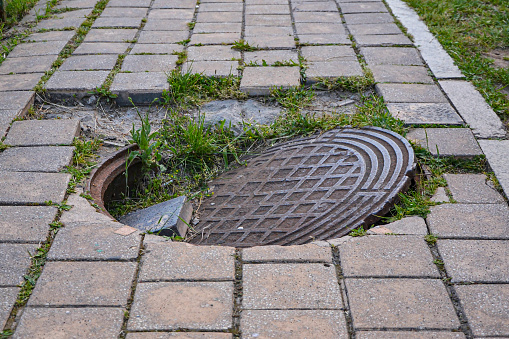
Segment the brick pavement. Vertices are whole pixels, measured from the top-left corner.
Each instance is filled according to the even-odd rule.
[[[2,255],[0,286],[0,324],[16,338],[221,338],[468,338],[509,337],[508,225],[509,211],[506,200],[490,186],[484,175],[446,175],[449,196],[444,204],[433,206],[428,219],[413,217],[370,230],[368,237],[349,237],[299,246],[238,249],[172,243],[155,236],[116,232],[124,226],[99,213],[79,194],[66,196],[69,175],[58,172],[71,161],[71,144],[80,124],[74,121],[11,121],[25,114],[34,100],[33,89],[75,33],[64,28],[80,26],[97,1],[62,0],[57,7],[80,8],[37,23],[34,29],[50,30],[32,34],[27,42],[16,47],[0,67],[0,134],[11,147],[0,155],[0,251]],[[110,89],[119,95],[119,104],[126,104],[130,95],[140,103],[150,102],[168,87],[164,73],[176,68],[177,53],[188,53],[183,69],[214,76],[243,75],[241,88],[252,95],[265,95],[271,86],[299,86],[302,82],[299,56],[305,59],[304,79],[311,84],[318,79],[364,74],[358,59],[362,58],[378,83],[376,89],[385,99],[392,114],[410,124],[469,125],[465,128],[415,130],[408,136],[435,154],[468,157],[484,153],[507,195],[508,191],[507,140],[489,140],[506,136],[500,120],[462,75],[414,12],[398,0],[388,0],[390,11],[382,1],[228,0],[202,0],[198,6],[195,0],[111,0],[82,43],[45,84],[50,95],[84,95],[115,74]],[[48,240],[51,244],[43,271],[26,305],[15,304],[28,266],[37,262],[35,249]],[[241,39],[264,50],[251,52],[231,50],[231,44]],[[58,204],[65,201],[75,207],[60,216],[56,208],[44,204],[48,199]],[[47,224],[57,219],[65,225],[54,237]],[[295,61],[297,65],[281,68],[260,66],[265,63]],[[394,22],[397,17],[414,38],[413,44]],[[36,10],[46,8],[43,0],[24,20],[35,19]],[[436,234],[437,242],[426,243],[425,234]],[[111,73],[116,65],[120,73]]]

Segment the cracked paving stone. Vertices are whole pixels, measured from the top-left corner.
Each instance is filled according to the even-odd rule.
[[[132,40],[135,38],[137,31],[136,29],[91,29],[87,34],[83,41],[84,43],[93,42],[124,42],[127,40]]]
[[[167,75],[163,72],[143,72],[139,73],[119,73],[116,75],[110,88],[111,92],[119,96],[115,99],[119,105],[131,105],[129,98],[136,104],[150,104],[155,100],[161,98],[163,91],[169,89],[169,84],[167,81]]]
[[[238,69],[239,65],[238,61],[196,61],[192,62],[187,62],[183,64],[182,71],[184,73],[196,73],[211,77],[226,77],[231,75],[237,77],[238,75]]]
[[[367,62],[370,66],[375,65],[394,65],[419,66],[424,65],[417,49],[413,48],[403,47],[364,47],[360,49],[361,53],[365,58]]]
[[[69,119],[63,119],[59,120],[34,120],[14,121],[7,137],[4,141],[5,144],[13,146],[40,146],[63,145],[72,145],[75,137],[79,135],[80,128],[80,124],[79,120]]]
[[[15,91],[30,91],[38,84],[44,73],[31,73],[27,74],[18,74],[0,75],[0,92]]]
[[[2,287],[0,290],[0,327],[4,328],[5,325],[9,317],[14,304],[17,298],[20,288],[16,287],[5,287],[7,288]]]
[[[465,123],[449,103],[388,103],[387,107],[390,113],[395,117],[404,121],[406,126],[417,124],[429,124],[452,125],[462,125]]]
[[[255,263],[266,262],[287,262],[291,261],[300,262],[317,262],[332,263],[332,253],[330,247],[323,247],[312,244],[304,244],[306,245],[288,246],[258,246],[244,249],[242,253],[242,260],[245,262]]]
[[[44,204],[48,201],[59,203],[64,200],[68,184],[71,178],[70,174],[58,173],[15,172],[0,172],[0,182],[3,182],[0,186],[0,203],[12,205],[31,204]]]
[[[356,339],[465,339],[466,337],[464,333],[458,332],[448,332],[442,331],[438,332],[428,331],[360,331],[356,332]]]
[[[93,42],[95,43],[89,42],[91,43],[82,43],[73,53],[73,55],[88,54],[122,54],[126,51],[129,46],[129,43],[120,43],[98,42]]]
[[[84,55],[72,56],[66,59],[62,65],[60,66],[59,71],[74,71],[97,70],[112,70],[117,62],[118,55],[114,54],[109,55]]]
[[[0,262],[0,272],[3,272],[0,276],[0,286],[10,286],[12,287],[20,285],[25,281],[23,277],[27,271],[31,263],[31,255],[35,255],[36,249],[40,246],[37,244],[16,244],[2,243],[0,246],[0,256],[2,259]]]
[[[72,157],[73,157],[74,147],[68,147],[64,146],[56,147],[46,146],[48,147],[17,147],[9,148],[0,153],[0,171],[27,172],[59,172],[71,163]]]
[[[434,155],[446,156],[463,157],[467,158],[482,155],[482,152],[471,130],[467,128],[416,128],[418,129],[413,129],[407,134],[406,138],[413,141],[428,150]]]
[[[375,88],[378,94],[382,95],[386,102],[407,103],[407,102],[426,103],[448,103],[447,99],[436,85],[418,84],[390,84],[387,83],[383,84],[376,84]]]
[[[4,60],[4,61],[0,67],[0,74],[9,74],[13,73],[15,74],[45,72],[50,70],[54,61],[57,59],[57,55],[47,55],[45,56],[40,56],[22,57],[16,58],[10,57]]]
[[[178,58],[176,55],[127,55],[124,59],[122,66],[121,71],[134,72],[170,72],[176,67],[176,63]]]
[[[252,96],[261,95],[267,95],[272,87],[281,87],[285,89],[300,86],[300,69],[297,67],[247,67],[244,71],[240,86],[240,90]]]
[[[41,242],[47,239],[49,227],[49,223],[53,222],[58,211],[57,208],[48,206],[0,206],[0,214],[2,217],[0,220],[0,241],[8,241]]]
[[[459,203],[485,204],[496,203],[505,203],[504,198],[497,192],[495,188],[487,184],[488,180],[484,174],[445,174],[444,177],[446,179],[448,187],[452,194],[454,200]]]
[[[54,55],[58,55],[67,43],[67,41],[50,41],[46,42],[37,42],[20,44],[15,47],[9,54],[9,58],[25,57],[32,56]]]

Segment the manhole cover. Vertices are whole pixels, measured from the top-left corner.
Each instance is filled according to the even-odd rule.
[[[375,221],[389,210],[398,194],[409,186],[410,178],[414,168],[414,156],[412,148],[404,138],[395,133],[383,129],[370,127],[359,129],[336,129],[317,136],[295,140],[268,149],[263,154],[249,159],[245,167],[225,173],[211,183],[214,196],[204,199],[201,209],[200,222],[195,226],[196,235],[190,242],[205,245],[217,244],[239,247],[247,247],[261,245],[279,245],[302,244],[315,240],[323,240],[345,235],[352,229]]]

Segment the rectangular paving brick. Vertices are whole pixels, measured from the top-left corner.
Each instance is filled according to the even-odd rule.
[[[72,0],[63,0],[65,1],[61,1],[58,5],[53,7],[55,9],[78,8],[83,9],[90,9],[94,8],[97,2],[96,0],[84,0],[80,1]]]
[[[233,297],[233,282],[172,282],[170,283],[141,283],[137,286],[128,324],[128,330],[173,330],[177,329],[210,330],[226,330],[232,327]]]
[[[426,328],[457,329],[460,324],[448,294],[442,281],[431,279],[360,279],[346,278],[345,282],[348,293],[354,329],[369,328]]]
[[[345,14],[344,17],[347,25],[358,24],[373,24],[386,23],[390,23],[394,22],[394,18],[388,13],[357,13],[355,14]]]
[[[461,157],[471,157],[481,155],[482,152],[477,142],[470,129],[464,128],[419,128],[413,129],[406,136],[408,140],[411,140],[430,151],[433,155]]]
[[[16,287],[9,287],[5,288],[0,288],[0,327],[4,328],[5,325],[8,319],[14,304],[17,298],[20,288]]]
[[[428,124],[453,125],[462,125],[465,123],[449,103],[388,103],[387,107],[390,113],[395,117],[404,121],[406,126],[417,124]]]
[[[231,75],[237,77],[238,75],[238,69],[239,65],[238,61],[194,61],[190,62],[186,62],[182,67],[182,73],[196,73],[201,74],[205,76],[216,77],[226,77]]]
[[[401,30],[396,24],[392,23],[382,23],[380,24],[371,24],[349,25],[348,27],[350,31],[354,36],[365,35],[370,35],[393,34],[401,34]]]
[[[361,53],[364,57],[369,65],[404,65],[408,66],[417,65],[423,65],[423,63],[418,52],[416,48],[402,47],[361,47]]]
[[[287,27],[283,26],[281,27],[277,26],[254,26],[246,25],[244,32],[245,37],[256,36],[266,36],[277,35],[275,36],[284,35],[293,35],[293,31],[291,27]],[[196,24],[195,30],[196,28],[199,24]]]
[[[281,36],[254,36],[245,38],[246,42],[251,46],[256,46],[256,48],[296,48],[296,43],[294,37],[287,35]]]
[[[437,86],[424,84],[376,84],[375,87],[376,91],[382,96],[386,102],[400,102],[404,103],[409,102],[434,103],[440,103],[447,102],[447,98],[443,94]]]
[[[439,272],[433,262],[433,258],[429,248],[422,237],[410,236],[393,236],[375,236],[361,237],[354,239],[339,246],[341,265],[344,276],[349,277],[429,277],[440,278]]]
[[[24,281],[23,277],[31,264],[31,256],[36,254],[37,244],[18,244],[0,243],[0,256],[2,259],[0,262],[0,272],[3,272],[0,276],[0,286],[16,286],[21,285]]]
[[[240,59],[241,53],[233,49],[229,46],[206,46],[198,47],[192,46],[188,48],[188,54],[187,61],[200,61],[204,60],[211,61],[230,61],[233,59]]]
[[[188,39],[188,31],[142,31],[138,39],[138,43],[142,44],[155,43],[176,43]]]
[[[148,9],[146,8],[141,8],[128,7],[124,8],[106,8],[102,11],[101,16],[102,18],[111,17],[120,17],[124,18],[126,17],[143,18],[147,13]]]
[[[244,55],[244,63],[248,65],[253,63],[262,67],[264,60],[267,65],[272,65],[277,62],[292,62],[298,64],[299,60],[298,55],[296,51],[286,50],[259,50],[261,51],[245,52]]]
[[[439,251],[443,259],[446,270],[452,282],[486,282],[509,283],[509,277],[507,273],[509,269],[509,264],[506,259],[509,255],[509,241],[503,240],[443,240],[441,239],[437,242]]]
[[[6,110],[0,109],[0,138],[6,137],[5,136],[7,132],[7,131],[10,127],[10,125],[14,119],[22,115],[20,114],[21,110]],[[9,92],[3,92],[6,93],[11,93]]]
[[[65,39],[64,41],[59,41],[37,42],[20,44],[15,47],[9,54],[9,58],[25,57],[32,56],[54,55],[58,55],[67,43]]]
[[[74,147],[68,147],[64,146],[56,147],[15,147],[7,149],[0,154],[0,171],[27,172],[59,172],[67,166],[70,165],[73,155]]]
[[[151,1],[152,0],[110,0],[107,5],[107,7],[150,7]]]
[[[506,196],[509,196],[509,169],[507,165],[507,160],[509,156],[509,142],[505,140],[480,140],[479,142],[482,149],[486,157],[491,168],[494,172],[499,182],[503,189]]]
[[[236,41],[241,40],[241,33],[240,32],[236,33],[217,33],[197,34],[193,34],[190,41],[190,45],[211,45],[228,44],[232,44]]]
[[[240,86],[240,90],[252,96],[263,95],[268,95],[272,87],[281,87],[286,89],[300,86],[300,71],[299,67],[249,67],[244,70],[244,74]]]
[[[297,336],[303,338],[348,338],[348,333],[344,313],[338,310],[246,310],[242,312],[240,329],[244,337],[251,338],[255,337],[268,338],[296,338]]]
[[[307,62],[316,62],[353,61],[357,61],[355,52],[352,47],[348,46],[303,46],[301,50],[302,55]]]
[[[60,18],[42,20],[35,26],[35,30],[66,30],[70,28],[75,29],[79,28],[85,20],[84,18],[69,17],[71,18],[59,19]]]
[[[115,99],[119,105],[131,105],[131,104],[128,98],[130,97],[134,103],[143,104],[150,104],[156,99],[161,98],[163,91],[169,89],[169,85],[167,81],[167,75],[162,72],[143,72],[141,73],[118,73],[115,77],[110,89],[113,93],[119,96]]]
[[[24,311],[13,338],[41,338],[45,337],[50,338],[100,338],[109,339],[117,338],[123,323],[124,313],[124,309],[120,308],[96,308],[92,307],[82,308],[39,308],[27,307]]]
[[[308,84],[320,81],[322,79],[333,79],[341,77],[362,76],[364,73],[358,61],[337,61],[335,62],[314,62],[310,64],[307,68],[305,72],[306,76],[306,81]]]
[[[364,47],[365,46],[413,46],[413,42],[409,38],[402,34],[394,35],[393,33],[389,35],[358,35],[354,38],[358,46]]]
[[[346,44],[350,45],[351,42],[346,34],[299,34],[299,43],[304,44],[330,45],[331,44]]]
[[[127,334],[126,339],[189,339],[233,339],[233,335],[231,333],[211,332],[131,332]]]
[[[291,3],[292,9],[294,12],[316,12],[320,11],[327,12],[338,12],[337,6],[334,2],[330,1],[326,2],[293,2]]]
[[[103,27],[114,28],[139,28],[142,22],[142,18],[140,17],[98,17],[94,22],[91,28],[99,28]]]
[[[118,56],[117,54],[109,54],[107,55],[84,55],[72,56],[66,59],[62,65],[60,66],[59,71],[74,71],[97,70],[112,70],[117,62]]]
[[[241,3],[205,3],[199,5],[198,12],[242,12],[243,10],[243,4]],[[247,6],[246,9],[246,13],[248,12],[248,8],[252,6]],[[287,13],[288,11],[288,6],[287,8]]]
[[[12,205],[39,204],[43,204],[47,201],[52,201],[58,203],[63,201],[69,181],[71,177],[69,174],[59,173],[46,173],[24,172],[0,172],[0,182],[3,182],[0,186],[0,203]]]
[[[192,21],[194,13],[194,8],[192,9],[155,9],[151,10],[148,16],[148,20],[156,19],[175,20],[183,20]]]
[[[4,110],[8,110],[25,111],[34,103],[35,92],[31,91],[18,91],[16,92],[0,92],[0,106]]]
[[[293,309],[297,308],[316,309],[342,309],[341,296],[334,266],[327,264],[245,264],[243,268],[243,309]]]
[[[172,1],[170,2],[166,0],[155,0],[152,6],[152,8],[193,8],[197,5],[197,1],[195,0],[186,0]],[[226,1],[221,1],[224,2],[228,2]]]
[[[373,73],[374,78],[376,82],[385,83],[416,83],[433,84],[433,80],[428,74],[426,67],[416,66],[385,65],[377,65],[369,67]]]
[[[444,177],[447,181],[448,187],[452,194],[454,200],[459,203],[487,204],[494,203],[506,203],[502,196],[498,193],[491,183],[484,174],[445,174]]]
[[[251,26],[284,26],[288,27],[291,26],[291,15],[245,15],[245,24]],[[225,22],[226,20],[221,21],[215,21],[218,22]],[[199,20],[200,16],[198,16],[198,22]],[[239,22],[237,21],[230,21],[233,22]]]
[[[242,23],[196,23],[193,29],[193,34],[198,33],[240,33],[242,29]]]
[[[460,332],[430,331],[359,331],[355,334],[357,339],[430,339],[428,338],[437,339],[464,339],[466,338],[465,334]]]
[[[330,247],[323,247],[312,244],[305,244],[307,245],[291,246],[260,246],[244,249],[242,252],[242,258],[243,262],[250,262],[254,263],[267,262],[319,262],[332,263],[332,253]]]
[[[410,216],[394,222],[385,225],[382,227],[389,229],[392,233],[404,235],[424,235],[428,234],[426,224],[423,218],[415,216]]]
[[[83,42],[87,43],[88,42],[126,42],[126,40],[133,40],[137,32],[137,29],[91,29],[87,34]]]
[[[340,3],[340,7],[343,14],[360,13],[373,13],[388,12],[386,7],[383,2],[363,2],[365,3],[359,2],[361,3]]]
[[[189,20],[174,20],[156,19],[152,19],[147,21],[147,22],[143,28],[143,31],[189,31],[189,25],[188,27]]]
[[[68,41],[75,35],[75,31],[71,30],[72,31],[66,30],[68,31],[51,31],[40,33],[34,33],[29,36],[24,40],[31,41],[36,41],[40,42],[45,41]]]
[[[45,72],[50,70],[52,65],[57,58],[57,55],[48,55],[44,56],[40,56],[22,57],[16,58],[10,57],[4,60],[4,61],[0,67],[0,74],[6,74],[17,73],[15,74],[30,73]]]
[[[234,280],[235,276],[235,270],[234,261],[235,249],[230,247],[208,246],[197,246],[184,243],[175,242],[171,243],[164,242],[156,243],[146,243],[146,253],[143,258],[141,270],[139,276],[139,280],[143,282],[148,281],[194,280]]]
[[[294,12],[293,16],[296,23],[341,23],[341,18],[339,13],[335,12]]]
[[[58,210],[54,207],[44,206],[0,206],[0,241],[14,241],[41,242],[47,239],[49,227],[49,223],[53,222]]]
[[[132,282],[137,264],[133,262],[47,262],[28,303],[29,306],[40,305],[51,306],[76,305],[99,306],[125,306],[130,295]]]
[[[346,34],[346,31],[343,25],[339,23],[323,23],[325,24],[317,23],[296,23],[295,25],[297,32],[299,36],[309,34]]]
[[[39,146],[62,145],[71,145],[73,142],[75,137],[79,135],[79,131],[80,125],[79,120],[69,119],[62,119],[58,120],[33,120],[15,121],[12,126],[4,143],[13,146]]]
[[[129,53],[134,55],[139,54],[143,54],[147,53],[152,54],[170,54],[183,52],[184,46],[177,44],[136,44]]]
[[[170,72],[176,67],[176,63],[178,58],[176,55],[129,55],[124,58],[122,65],[121,71],[136,72]]]
[[[119,43],[97,42],[83,43],[73,52],[73,55],[88,54],[122,54],[126,51],[129,46],[129,43]]]
[[[19,91],[30,91],[38,84],[44,73],[31,73],[27,74],[18,74],[0,75],[0,92]]]

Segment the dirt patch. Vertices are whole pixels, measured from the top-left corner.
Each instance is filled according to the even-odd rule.
[[[484,54],[484,56],[488,58],[493,59],[493,63],[495,67],[500,68],[509,68],[509,48],[505,48],[507,49],[495,49],[489,52]]]

